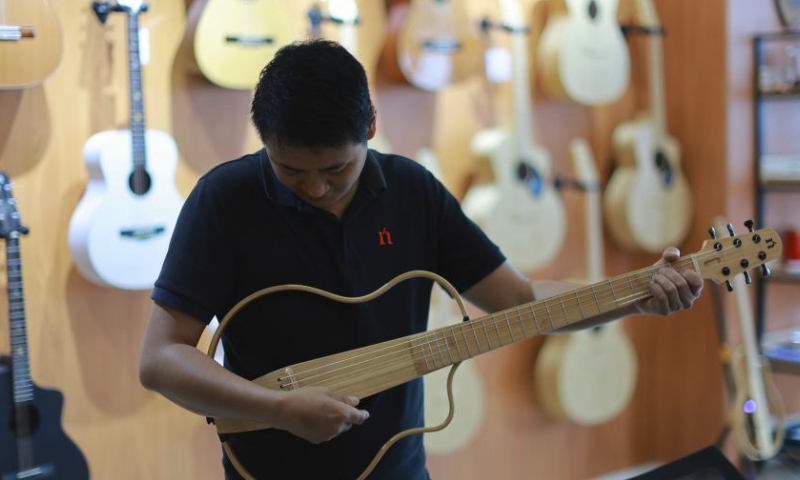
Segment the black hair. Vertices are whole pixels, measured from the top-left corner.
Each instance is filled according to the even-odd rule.
[[[331,41],[315,39],[291,44],[280,49],[262,71],[255,92],[251,108],[252,120],[263,143],[276,141],[279,145],[313,147],[340,147],[354,143],[366,143],[368,130],[372,117],[371,103],[366,74],[362,65],[343,46]]]

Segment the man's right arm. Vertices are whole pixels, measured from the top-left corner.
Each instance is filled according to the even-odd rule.
[[[139,367],[140,381],[145,388],[158,392],[178,405],[203,416],[238,419],[268,424],[315,443],[326,441],[347,430],[354,424],[360,424],[369,417],[366,412],[355,408],[359,399],[339,395],[323,388],[303,388],[288,392],[270,390],[247,380],[227,370],[195,347],[205,328],[204,323],[182,312],[157,302],[153,306],[143,342]]]

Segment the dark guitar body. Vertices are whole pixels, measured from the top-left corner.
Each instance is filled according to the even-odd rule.
[[[88,465],[83,455],[74,442],[66,435],[61,426],[61,418],[63,402],[63,395],[59,391],[40,388],[34,385],[34,401],[27,406],[32,422],[28,432],[23,431],[16,426],[12,386],[11,367],[0,365],[0,480],[33,480],[46,479],[69,480],[87,480],[89,476]],[[32,439],[33,463],[34,468],[28,471],[19,476],[18,457],[18,440]]]

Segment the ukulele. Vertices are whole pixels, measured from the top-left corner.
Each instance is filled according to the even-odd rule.
[[[278,392],[312,386],[326,387],[339,394],[364,398],[444,368],[451,367],[447,380],[448,396],[451,408],[448,417],[438,426],[412,429],[397,433],[385,443],[357,480],[365,479],[389,448],[399,440],[410,435],[441,430],[452,420],[454,413],[452,383],[457,368],[463,361],[516,342],[574,325],[650,297],[649,282],[664,265],[654,265],[557,295],[456,324],[394,339],[288,366],[251,380],[258,385]],[[700,251],[680,258],[672,267],[678,270],[692,269],[705,279],[719,283],[758,265],[779,258],[782,251],[781,239],[774,229],[762,229],[748,234],[705,241]],[[277,292],[298,291],[349,304],[369,302],[404,280],[423,277],[436,281],[454,297],[464,318],[468,318],[462,299],[452,285],[439,275],[423,271],[410,271],[396,277],[371,294],[359,297],[345,297],[305,285],[285,285],[269,287],[253,293],[236,304],[222,320],[210,343],[207,354],[213,357],[222,334],[236,315],[252,301]],[[271,428],[270,424],[223,418],[211,419],[218,431],[223,448],[231,462],[244,478],[253,479],[227,442],[229,435]]]
[[[63,50],[61,28],[57,17],[47,0],[0,0],[0,89],[17,89],[38,85],[52,74],[60,62]]]
[[[780,393],[773,381],[769,360],[759,351],[752,308],[746,287],[750,282],[749,276],[737,276],[733,281],[736,287],[735,297],[742,343],[737,346],[726,346],[722,351],[724,362],[729,366],[734,386],[735,396],[732,400],[730,415],[730,422],[736,443],[741,453],[753,461],[765,461],[775,456],[781,449],[785,436],[785,417],[786,411]],[[727,228],[723,219],[718,218],[715,222],[721,232]],[[752,222],[746,222],[746,226],[751,232],[753,228]]]
[[[303,33],[297,28],[298,24],[291,14],[294,8],[289,0],[209,0],[194,2],[190,9],[187,33],[193,47],[194,58],[200,73],[212,83],[228,89],[252,89],[257,84],[260,72],[272,58],[279,48],[301,38]]]
[[[11,345],[11,368],[0,367],[0,420],[0,480],[50,479],[73,480],[86,480],[90,477],[87,463],[82,453],[61,428],[61,415],[63,404],[63,395],[60,391],[40,388],[31,379],[23,286],[19,236],[28,233],[28,228],[21,225],[9,178],[4,173],[0,173],[0,237],[5,238]]]
[[[650,109],[634,120],[618,125],[613,134],[614,149],[618,164],[609,181],[604,195],[605,215],[611,236],[622,246],[631,249],[639,248],[652,253],[660,253],[669,245],[679,245],[688,233],[692,217],[692,195],[687,182],[680,168],[680,145],[668,132],[665,106],[662,40],[658,34],[649,37],[649,69]],[[654,30],[660,30],[660,23],[652,0],[637,0],[638,12],[641,16],[640,23]]]
[[[479,31],[474,22],[470,21],[463,0],[412,0],[407,19],[397,38],[397,62],[404,77],[414,86],[424,90],[435,91],[479,74],[483,67],[483,53]]]
[[[538,65],[542,73],[543,85],[548,94],[560,98],[568,98],[580,104],[594,106],[611,103],[617,100],[626,92],[630,79],[630,61],[628,49],[616,17],[619,0],[555,0],[556,9],[550,17],[540,40],[538,54]]]
[[[528,31],[518,0],[500,0],[503,28],[512,35],[513,93],[512,97],[514,117],[511,127],[501,127],[480,131],[472,140],[472,151],[478,159],[488,158],[492,166],[495,184],[474,186],[465,195],[462,204],[465,213],[478,223],[515,266],[525,271],[537,269],[551,261],[558,252],[566,232],[566,224],[563,204],[551,181],[551,159],[545,148],[534,143],[531,134],[533,125],[528,70]]]
[[[160,271],[183,200],[176,190],[174,179],[178,156],[176,143],[167,133],[145,129],[145,120],[139,47],[139,15],[148,7],[140,0],[120,0],[115,6],[95,2],[95,6],[102,23],[112,11],[125,13],[127,18],[130,101],[130,130],[105,131],[92,136],[84,146],[84,155],[89,173],[88,186],[70,221],[69,230],[69,247],[76,266],[84,277],[99,285],[132,290],[138,290],[151,288]],[[148,157],[158,161],[148,163]]]
[[[548,336],[540,351],[535,367],[534,379],[537,393],[545,410],[555,417],[585,426],[597,425],[616,417],[629,403],[635,390],[637,371],[637,361],[635,351],[620,321],[614,321],[595,328],[562,335]],[[587,248],[587,279],[578,282],[585,284],[599,282],[606,276],[604,269],[599,180],[591,150],[584,139],[574,139],[570,146],[577,178],[585,192],[585,213]]]

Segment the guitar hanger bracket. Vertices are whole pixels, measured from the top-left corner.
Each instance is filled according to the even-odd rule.
[[[503,30],[510,33],[516,33],[529,34],[531,30],[528,26],[520,27],[513,27],[501,22],[492,22],[490,18],[487,16],[482,18],[479,24],[480,30],[485,33],[486,33],[492,30]]]
[[[648,26],[632,24],[624,25],[621,28],[624,35],[634,35],[665,36],[666,34],[666,29],[662,26]]]

